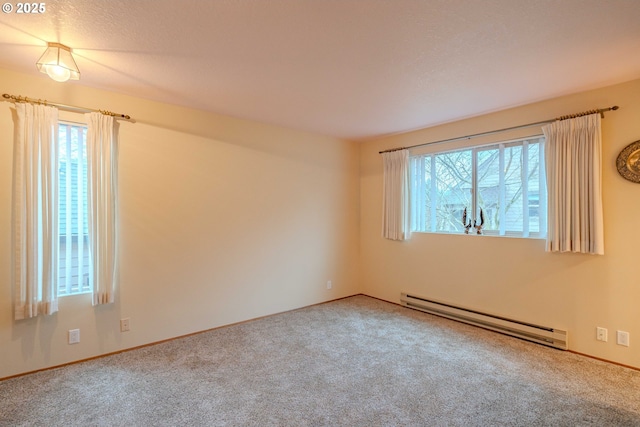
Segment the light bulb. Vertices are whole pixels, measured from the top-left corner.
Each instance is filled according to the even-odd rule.
[[[71,74],[70,70],[66,68],[59,65],[53,64],[47,64],[46,67],[46,72],[49,77],[54,80],[58,82],[64,82],[70,79]]]

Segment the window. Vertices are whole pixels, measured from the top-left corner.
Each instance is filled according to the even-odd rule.
[[[88,240],[87,185],[86,126],[63,123],[59,123],[59,146],[58,169],[59,173],[58,196],[58,239],[59,245],[58,282],[58,296],[64,296],[82,293],[92,292],[91,277],[90,273],[91,261]]]
[[[537,237],[542,238],[546,236],[546,187],[544,169],[544,137],[531,138],[467,149],[411,156],[410,163],[411,197],[411,230],[419,232],[433,232],[456,233],[464,232],[462,218],[466,207],[468,217],[480,222],[480,211],[484,218],[483,234],[506,236]]]

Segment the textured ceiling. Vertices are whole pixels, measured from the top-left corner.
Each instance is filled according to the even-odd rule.
[[[349,139],[363,139],[420,128],[566,94],[640,78],[640,0],[166,0],[47,0],[44,15],[0,14],[0,68],[38,74],[34,64],[50,40],[71,46],[82,74],[79,84],[243,118]]]

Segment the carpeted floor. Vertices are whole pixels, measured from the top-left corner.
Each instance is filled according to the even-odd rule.
[[[0,382],[0,426],[474,426],[640,426],[640,372],[549,348],[408,309],[364,296],[359,296],[281,314],[95,360]]]

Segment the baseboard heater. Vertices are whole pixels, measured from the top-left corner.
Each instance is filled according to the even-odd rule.
[[[407,293],[401,293],[401,305],[414,309],[470,324],[548,346],[564,350],[568,349],[568,335],[566,331],[510,319],[456,306]]]

